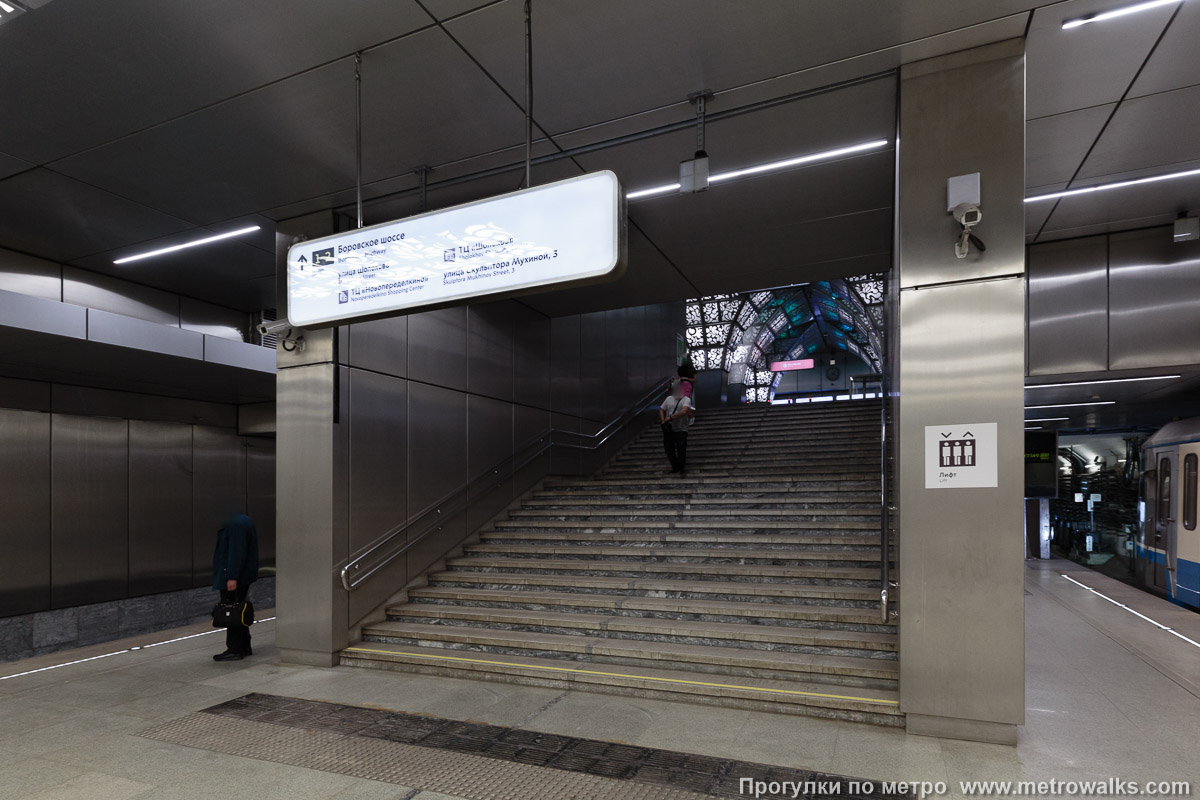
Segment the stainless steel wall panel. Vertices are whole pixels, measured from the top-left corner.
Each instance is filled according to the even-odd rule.
[[[408,454],[409,515],[414,515],[422,512],[465,483],[467,466],[467,438],[466,395],[461,392],[423,384],[409,383]]]
[[[63,281],[62,298],[63,302],[139,319],[163,325],[178,327],[180,323],[180,299],[177,295],[66,265],[63,269]]]
[[[408,331],[408,374],[411,379],[438,386],[461,390],[467,390],[467,307],[456,307],[441,310],[410,315]]]
[[[349,373],[349,409],[343,409],[343,424],[349,424],[349,545],[351,553],[358,552],[407,519],[408,508],[407,501],[408,383],[404,379],[351,369]]]
[[[513,396],[514,374],[513,329],[513,317],[516,304],[510,301],[468,307],[468,386],[471,393],[512,401]]]
[[[511,403],[473,395],[469,395],[467,402],[468,479],[473,480],[481,476],[485,476],[490,469],[513,455],[514,431],[514,407]],[[505,481],[494,489],[471,495],[466,525],[473,530],[507,506],[513,500],[511,482]]]
[[[901,136],[919,131],[924,141],[918,151],[901,152],[899,181],[906,200],[899,207],[900,228],[927,227],[930,235],[908,239],[904,247],[911,253],[900,277],[901,288],[1012,274],[1013,266],[1024,263],[1024,239],[1012,240],[998,234],[1016,224],[1023,232],[1025,204],[1013,205],[1010,198],[1024,195],[1024,41],[1015,39],[981,48],[905,66],[901,86]],[[946,210],[946,180],[952,176],[981,172],[981,206],[984,216],[977,233],[989,246],[985,255],[974,250],[963,260],[954,258],[953,246],[962,228]],[[959,104],[952,121],[939,93],[988,98],[987,102]],[[961,145],[964,130],[977,142],[969,148]],[[954,272],[947,273],[947,253]]]
[[[514,399],[516,403],[543,408],[550,407],[550,319],[522,304],[514,304],[514,372],[515,376]]]
[[[131,420],[129,426],[129,595],[134,596],[191,588],[192,582],[192,425]]]
[[[580,316],[580,368],[581,416],[594,420],[601,420],[605,415],[606,337],[605,330],[605,312],[597,312]]]
[[[203,340],[203,358],[207,362],[272,374],[276,372],[276,349],[263,347],[238,340],[205,334]]]
[[[62,301],[62,267],[57,263],[36,258],[9,250],[0,249],[0,290],[39,297],[47,300]]]
[[[276,442],[272,439],[257,437],[245,437],[243,441],[245,445],[247,491],[246,512],[255,523],[259,538],[260,566],[264,572],[274,571],[276,559]]]
[[[629,309],[616,309],[605,312],[605,383],[603,419],[611,418],[616,409],[623,408],[629,393],[628,377],[632,337],[629,328]]]
[[[51,383],[0,377],[0,408],[50,412],[51,408]]]
[[[556,411],[567,415],[580,416],[580,317],[576,315],[551,318],[551,407]]]
[[[524,406],[515,406],[514,411],[514,452],[520,452],[551,429],[551,412]],[[514,477],[513,490],[515,495],[519,495],[543,477],[550,469],[550,455],[548,454],[531,464]]]
[[[179,297],[179,324],[181,328],[198,332],[207,335],[242,342],[249,341],[250,316],[246,313],[185,297]]]
[[[0,326],[79,339],[87,338],[87,309],[37,297],[0,290]]]
[[[203,335],[198,333],[114,313],[88,308],[87,313],[89,341],[109,344],[184,358],[201,360],[204,356]]]
[[[409,316],[402,316],[351,325],[344,329],[348,334],[349,354],[348,363],[353,366],[393,376],[403,377],[407,375]]]
[[[130,418],[153,421],[192,423],[217,427],[234,428],[237,424],[237,406],[84,387],[54,384],[52,392],[53,412],[86,416],[104,416]]]
[[[1031,246],[1028,250],[1029,294],[1028,320],[1029,332],[1029,356],[1028,367],[1030,375],[1082,372],[1107,369],[1108,356],[1108,290],[1106,237],[1100,236]]]
[[[192,582],[197,587],[210,585],[212,578],[212,557],[217,535],[226,514],[232,511],[242,513],[246,508],[246,467],[242,441],[234,430],[194,426],[193,435]]]
[[[51,517],[52,608],[59,608],[127,597],[129,562],[128,535],[128,422],[124,420],[54,414],[51,423],[52,502]]]
[[[1110,369],[1119,369],[1200,363],[1200,261],[1200,243],[1194,242],[1176,244],[1172,243],[1170,227],[1110,235]]]
[[[0,523],[0,617],[49,610],[51,599],[51,549],[50,520],[51,502],[50,441],[51,419],[49,414],[22,410],[0,409],[0,477],[4,484],[4,500]]]

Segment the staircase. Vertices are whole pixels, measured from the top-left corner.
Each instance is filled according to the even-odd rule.
[[[388,609],[386,621],[363,628],[363,641],[341,652],[341,664],[562,687],[902,726],[898,705],[896,628],[879,620],[879,401],[857,401],[782,407],[755,407],[703,411],[690,431],[686,478],[670,474],[657,425],[650,428],[593,478],[552,479],[441,572],[429,576],[428,586],[409,591],[409,602]]]

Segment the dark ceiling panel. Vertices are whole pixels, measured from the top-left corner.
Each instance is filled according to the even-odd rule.
[[[562,131],[686,100],[688,94],[702,89],[720,91],[1015,13],[1038,5],[1024,0],[971,0],[953,3],[880,3],[869,0],[812,0],[802,3],[743,4],[711,0],[607,0],[602,3],[548,3],[534,7],[535,115],[552,132]],[[506,1],[447,23],[447,27],[516,98],[524,97],[523,4],[518,0]]]
[[[1026,162],[1025,179],[1027,187],[1039,187],[1071,180],[1116,104],[1109,104],[1027,121],[1026,127]]]
[[[273,305],[275,262],[275,224],[260,216],[228,222],[210,229],[194,228],[181,233],[144,242],[133,248],[124,248],[75,260],[72,264],[94,271],[241,310],[252,311]],[[113,264],[114,259],[194,240],[253,224],[261,225],[260,231],[225,240],[123,264]],[[270,295],[265,298],[258,279],[271,277]]]
[[[22,109],[22,114],[7,115],[0,129],[0,149],[40,164],[80,151],[338,58],[432,22],[412,0],[357,0],[351,14],[340,4],[317,0],[218,0],[202,3],[164,3],[157,0],[57,0],[13,25],[0,27],[0,75],[40,76],[37,80],[0,81],[0,108]]]
[[[1035,13],[1027,40],[1027,69],[1030,79],[1027,83],[1026,116],[1031,119],[1118,101],[1130,84],[1170,17],[1173,7],[1156,8],[1109,23],[1092,24],[1068,30],[1060,29],[1064,20],[1128,4],[1128,0],[1077,0],[1040,9]]]
[[[1194,3],[1183,2],[1178,5],[1179,12],[1130,92],[1131,98],[1193,85],[1200,82],[1200,71],[1197,67],[1196,44],[1200,39],[1200,8]]]
[[[352,60],[345,60],[58,163],[57,169],[201,225],[251,213],[355,185],[354,130],[354,68]]]
[[[1200,138],[1195,134],[1200,128],[1200,85],[1129,100],[1122,103],[1080,172],[1081,179],[1111,175],[1161,166],[1160,173],[1186,169],[1181,163],[1200,159]],[[1174,188],[1163,185],[1159,191],[1168,192]]]
[[[433,29],[365,54],[363,64],[363,106],[364,180],[369,181],[408,172],[418,165],[436,165],[525,142],[524,114],[444,33]]]
[[[582,288],[554,291],[521,297],[520,301],[549,316],[563,316],[684,299],[697,296],[697,291],[664,256],[640,231],[631,226],[629,230],[629,255],[628,268],[622,277],[610,283],[596,284]]]
[[[420,0],[421,4],[438,18],[442,20],[493,4],[496,0]]]
[[[4,178],[29,169],[33,167],[34,165],[21,159],[2,153],[0,153],[0,179]]]
[[[1040,240],[1119,230],[1171,222],[1181,210],[1200,210],[1200,176],[1170,182],[1170,188],[1153,183],[1070,197],[1061,198]],[[1050,205],[1054,201],[1041,201]]]
[[[46,169],[39,168],[0,181],[0,246],[23,251],[51,260],[68,261],[90,254],[180,231],[191,227],[188,223]]]

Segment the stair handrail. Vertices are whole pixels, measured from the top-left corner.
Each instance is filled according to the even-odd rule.
[[[348,560],[339,573],[343,588],[348,592],[353,591],[377,572],[439,530],[457,509],[456,504],[471,497],[476,497],[494,488],[555,447],[595,452],[626,427],[668,390],[673,378],[664,378],[656,383],[645,393],[597,432],[588,434],[554,428],[548,429],[518,452],[498,463],[429,506],[410,521],[397,526],[384,534],[379,540]],[[572,436],[588,442],[583,444],[557,441],[562,436]],[[408,538],[413,529],[421,529],[414,538]],[[444,515],[443,510],[448,508],[452,513]],[[403,545],[397,542],[403,536]],[[363,562],[372,561],[369,566]]]

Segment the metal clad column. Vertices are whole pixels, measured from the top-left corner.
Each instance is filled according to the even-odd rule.
[[[901,666],[901,703],[910,733],[1015,744],[1018,725],[1024,723],[1023,518],[1024,236],[1024,41],[1016,39],[907,65],[901,69],[899,167],[899,430]],[[927,428],[995,424],[997,450],[989,455],[985,440],[971,445],[979,463],[996,458],[995,487],[959,488],[927,483],[927,458],[937,465],[936,445],[927,449]],[[946,180],[952,176],[980,172],[982,221],[975,230],[988,249],[957,260],[953,247],[961,228],[946,210]]]

